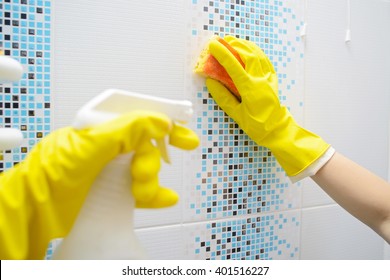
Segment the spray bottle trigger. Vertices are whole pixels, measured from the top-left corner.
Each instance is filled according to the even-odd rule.
[[[167,146],[168,137],[163,137],[165,138],[156,140],[156,145],[160,152],[162,158],[165,162],[169,164],[171,163],[168,151]]]

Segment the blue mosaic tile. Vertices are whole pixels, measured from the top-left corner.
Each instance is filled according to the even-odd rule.
[[[208,238],[201,238],[198,236],[194,238],[194,259],[223,260],[239,260],[278,259],[282,258],[287,259],[297,259],[299,252],[299,244],[296,233],[299,228],[299,223],[294,215],[280,213],[230,220],[218,220],[208,223],[203,230]]]
[[[43,137],[50,132],[51,101],[50,97],[51,77],[50,73],[51,69],[51,1],[15,0],[4,0],[0,6],[1,29],[0,36],[1,48],[7,56],[11,56],[22,64],[25,72],[21,80],[11,85],[0,85],[0,127],[11,127],[20,129],[23,133],[25,139],[20,147],[4,152],[0,164],[0,171],[10,168],[25,158],[30,149]]]
[[[221,237],[220,244],[214,242],[214,234],[197,236],[199,241],[194,249],[196,255],[214,259],[267,259],[271,258],[270,251],[282,250],[277,245],[269,246],[258,236],[265,235],[278,239],[278,231],[283,230],[284,220],[280,221],[275,212],[297,208],[296,201],[288,197],[292,187],[284,172],[268,149],[257,145],[239,128],[235,122],[222,111],[208,93],[207,87],[195,87],[195,106],[199,110],[196,120],[196,127],[201,138],[201,145],[199,158],[200,164],[196,177],[197,181],[189,205],[194,220],[219,221],[214,223],[216,229],[224,229],[227,235],[232,233],[230,226],[224,226],[219,219],[228,219],[232,225],[249,219],[257,231],[253,236],[245,234],[240,236],[252,245],[243,249],[243,243]],[[286,105],[301,108],[303,95],[296,91],[299,70],[291,69],[297,59],[301,62],[303,58],[303,50],[298,36],[301,24],[294,10],[282,1],[256,0],[230,0],[212,1],[198,0],[191,3],[191,20],[189,37],[195,46],[215,34],[220,36],[231,35],[255,42],[271,60],[278,74],[279,86],[279,97]],[[270,227],[262,227],[257,220],[260,215],[270,215],[277,224]],[[285,257],[296,258],[296,252],[291,252],[287,257],[284,250],[281,254]],[[298,100],[299,106],[289,100],[293,97]],[[291,225],[296,232],[297,225]],[[286,240],[290,247],[295,247]],[[257,249],[251,250],[253,244]],[[223,250],[223,246],[231,248]],[[200,50],[198,46],[192,48]]]

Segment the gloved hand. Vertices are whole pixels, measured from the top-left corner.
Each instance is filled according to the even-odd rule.
[[[198,138],[194,132],[186,128],[172,124],[171,120],[163,114],[141,111],[137,111],[122,116],[116,119],[89,129],[77,130],[69,127],[55,131],[43,139],[33,148],[24,161],[0,175],[0,259],[40,259],[44,257],[47,246],[51,239],[66,236],[70,230],[88,193],[89,188],[103,168],[118,155],[135,151],[134,161],[142,159],[146,161],[143,167],[135,165],[130,172],[135,175],[149,168],[154,170],[141,179],[148,182],[142,192],[138,190],[144,186],[140,183],[135,188],[134,196],[137,204],[142,207],[165,207],[176,203],[178,196],[174,191],[159,186],[157,176],[160,158],[154,149],[149,146],[152,139],[161,139],[169,134],[170,144],[186,150],[194,149],[199,143]],[[150,158],[150,150],[155,154]],[[139,149],[141,155],[137,155]]]
[[[259,145],[269,148],[289,177],[296,177],[305,172],[307,168],[318,161],[331,146],[318,136],[298,125],[286,107],[281,105],[278,96],[278,77],[271,62],[259,47],[251,42],[226,35],[225,41],[238,52],[245,65],[244,69],[229,50],[216,40],[211,41],[209,47],[210,54],[215,57],[228,73],[240,93],[242,101],[238,101],[222,84],[215,80],[207,79],[206,84],[210,93],[219,106],[232,118],[237,122],[241,129],[247,133],[249,137]]]
[[[153,145],[150,140],[145,139],[137,148],[131,163],[132,192],[135,199],[137,209],[138,208],[159,208],[174,205],[178,199],[178,195],[173,190],[166,188],[160,186],[158,182],[158,175],[161,165],[161,157],[159,149]],[[199,139],[193,131],[177,124],[173,124],[172,130],[169,136],[169,144],[185,150],[190,150],[196,148],[199,143]]]

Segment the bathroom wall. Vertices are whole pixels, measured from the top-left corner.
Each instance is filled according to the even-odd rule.
[[[387,1],[350,0],[350,22],[348,22],[348,1],[299,1],[243,0],[207,1],[203,0],[173,1],[94,1],[90,0],[46,1],[21,1],[4,1],[1,12],[9,10],[19,13],[25,8],[30,9],[25,23],[31,27],[23,31],[22,25],[11,27],[3,21],[1,38],[5,50],[13,50],[13,43],[22,42],[23,32],[42,32],[47,36],[32,42],[24,48],[45,48],[45,60],[36,60],[47,64],[42,75],[37,68],[29,68],[29,73],[36,73],[37,82],[26,90],[27,94],[17,91],[21,84],[3,87],[2,103],[5,108],[11,102],[26,106],[17,97],[36,98],[29,103],[47,118],[32,115],[24,121],[39,122],[34,126],[27,126],[30,139],[25,145],[27,151],[46,131],[38,130],[38,125],[50,130],[71,124],[77,109],[92,97],[108,88],[117,88],[170,98],[192,100],[195,111],[193,121],[189,124],[201,138],[201,145],[197,150],[187,153],[171,148],[172,164],[162,167],[161,183],[178,191],[181,199],[175,207],[158,210],[137,210],[135,220],[137,234],[153,259],[384,259],[384,242],[369,229],[343,210],[309,179],[293,185],[268,150],[255,144],[223,113],[209,96],[203,79],[194,75],[192,70],[198,56],[210,36],[231,34],[255,41],[269,57],[278,73],[280,98],[289,108],[300,123],[322,136],[338,150],[383,177],[387,178],[388,158],[389,83],[390,65],[389,47],[390,5]],[[7,152],[3,161],[6,168],[21,159],[20,150]],[[351,30],[351,42],[345,42],[345,33],[349,26]],[[19,116],[11,116],[12,125],[20,126]],[[305,37],[300,33],[305,22],[307,27]],[[46,16],[36,15],[38,8],[42,8]],[[8,45],[4,34],[13,35]],[[57,243],[53,243],[48,253],[49,258]],[[15,17],[22,15],[10,14],[11,26]],[[4,110],[3,123],[10,112]],[[28,74],[21,83],[30,81]],[[20,60],[20,52],[13,55]],[[23,61],[27,70],[29,61]]]
[[[390,39],[388,30],[390,17],[389,3],[384,1],[350,1],[350,16],[351,42],[345,42],[346,30],[348,26],[347,7],[348,1],[308,1],[307,14],[308,25],[305,46],[305,126],[317,132],[334,146],[336,150],[345,155],[384,178],[387,178],[388,159],[386,155],[388,148],[387,128],[389,117],[389,100],[390,86],[388,79],[390,66],[388,50]],[[311,181],[307,180],[303,188],[302,209],[301,258],[307,259],[316,258],[338,258],[342,259],[381,258],[383,245],[381,241],[368,229],[338,206]]]

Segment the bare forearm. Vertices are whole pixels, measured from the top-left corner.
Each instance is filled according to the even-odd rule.
[[[341,206],[357,218],[369,226],[390,243],[390,184],[384,180],[340,154],[336,153],[312,178],[317,184]]]

